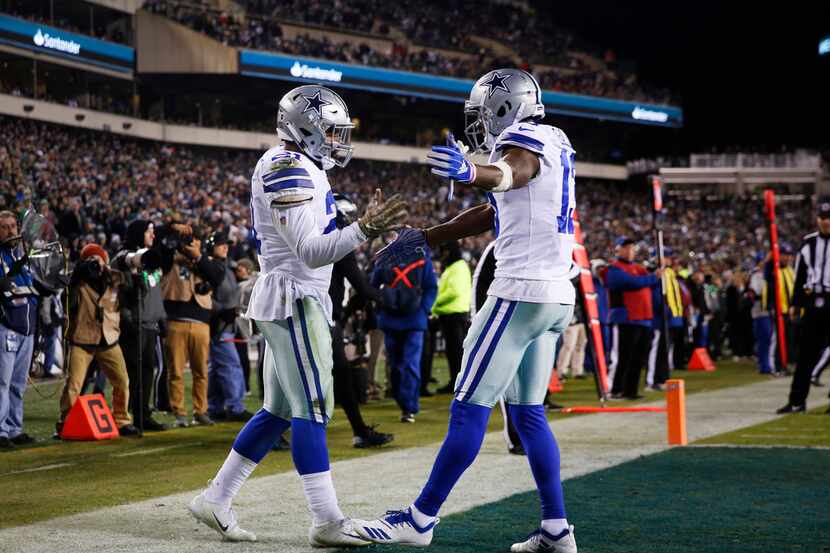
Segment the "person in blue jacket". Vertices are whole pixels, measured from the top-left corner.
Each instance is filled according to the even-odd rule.
[[[21,246],[16,215],[10,211],[1,211],[0,216],[0,449],[12,449],[16,446],[31,443],[35,440],[23,431],[23,400],[32,359],[38,310],[38,293],[34,287],[35,283],[26,263],[26,258]]]
[[[389,364],[393,391],[401,412],[401,422],[413,423],[419,410],[420,374],[420,361],[425,331],[428,327],[428,318],[437,294],[437,281],[428,249],[424,255],[399,266],[376,266],[372,276],[372,286],[382,289],[383,305],[377,316],[378,327],[384,332],[387,360]]]

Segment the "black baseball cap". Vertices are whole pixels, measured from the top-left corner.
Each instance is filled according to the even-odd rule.
[[[214,247],[220,245],[227,244],[229,245],[233,243],[229,238],[228,234],[224,231],[215,231],[209,236],[208,241],[210,247]]]
[[[830,218],[830,196],[826,196],[819,198],[816,211],[819,218]]]

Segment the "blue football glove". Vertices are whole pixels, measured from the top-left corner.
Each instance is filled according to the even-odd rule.
[[[463,143],[456,142],[451,132],[447,135],[447,146],[433,146],[431,151],[427,156],[427,163],[431,168],[432,173],[446,179],[454,180],[463,183],[468,183],[474,181],[476,176],[476,172],[475,165],[465,156],[467,149]]]
[[[379,267],[392,267],[404,265],[420,257],[423,257],[427,248],[426,236],[424,231],[420,229],[410,228],[405,228],[398,231],[397,237],[390,243],[375,254],[374,259],[375,265]]]

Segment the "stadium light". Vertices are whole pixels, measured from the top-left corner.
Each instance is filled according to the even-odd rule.
[[[830,36],[827,36],[820,41],[818,47],[818,51],[819,55],[826,55],[830,54]]]

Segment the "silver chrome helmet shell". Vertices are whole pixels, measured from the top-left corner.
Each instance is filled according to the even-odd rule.
[[[505,129],[516,122],[531,118],[540,118],[544,116],[544,108],[541,89],[534,77],[526,71],[510,68],[493,70],[489,72],[476,81],[468,99],[465,103],[465,133],[473,149],[478,152],[487,152],[491,151],[499,134]]]
[[[338,94],[327,88],[316,85],[305,85],[293,89],[283,96],[278,105],[277,131],[280,138],[294,142],[306,155],[319,162],[325,171],[335,166],[345,167],[352,157],[351,132],[354,126],[350,118],[346,104]]]

